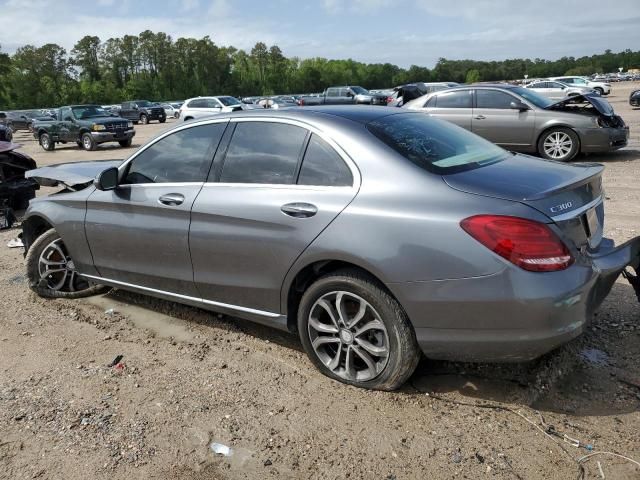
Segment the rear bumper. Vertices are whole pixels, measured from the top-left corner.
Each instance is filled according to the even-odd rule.
[[[578,129],[581,143],[581,151],[587,153],[606,152],[625,147],[627,145],[629,136],[629,127],[621,127],[619,128],[598,128]]]
[[[510,266],[493,275],[463,279],[420,282],[392,283],[387,285],[404,307],[415,329],[418,343],[428,358],[462,361],[518,362],[530,360],[540,356],[578,336],[582,333],[596,310],[610,291],[616,279],[626,266],[639,267],[640,236],[616,248],[610,240],[603,240],[598,251],[580,259],[565,271],[549,273],[532,273]]]
[[[124,141],[133,138],[135,135],[135,131],[132,129],[119,132],[91,132],[91,135],[95,141],[95,142],[100,143],[120,141]]]

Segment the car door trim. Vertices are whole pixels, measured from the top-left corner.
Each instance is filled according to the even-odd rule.
[[[83,277],[90,279],[98,283],[139,290],[159,295],[171,297],[183,300],[190,302],[203,304],[223,309],[227,309],[273,319],[279,319],[284,316],[278,313],[265,311],[209,300],[152,288],[129,283],[92,275],[79,273]]]

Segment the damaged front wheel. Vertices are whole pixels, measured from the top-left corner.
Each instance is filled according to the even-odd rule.
[[[27,275],[30,288],[40,296],[48,298],[79,298],[107,292],[109,287],[94,284],[78,274],[73,261],[62,239],[54,229],[50,229],[35,240],[29,249],[26,258]]]

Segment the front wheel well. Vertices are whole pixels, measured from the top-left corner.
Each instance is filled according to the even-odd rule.
[[[23,234],[22,238],[25,249],[25,254],[36,239],[53,227],[49,222],[40,216],[35,215],[24,220],[22,224]]]
[[[297,332],[297,320],[298,308],[303,295],[309,286],[321,277],[330,273],[342,270],[349,270],[358,272],[368,277],[397,301],[397,299],[384,283],[368,270],[357,265],[345,261],[333,260],[322,260],[308,265],[299,271],[291,283],[287,295],[287,329],[293,333]]]

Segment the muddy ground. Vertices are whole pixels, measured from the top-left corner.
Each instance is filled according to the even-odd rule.
[[[590,452],[542,432],[552,424],[559,433],[593,446],[596,451],[612,452],[640,459],[640,307],[630,286],[619,279],[585,336],[535,362],[516,366],[477,365],[423,361],[409,383],[397,393],[363,391],[328,380],[311,366],[295,337],[228,317],[120,291],[85,300],[43,300],[30,293],[25,281],[22,251],[5,246],[20,230],[0,232],[0,479],[255,479],[259,478],[370,479],[459,478],[527,479],[531,478],[572,479],[580,474],[577,460]],[[631,110],[626,100],[633,84],[616,84],[609,100],[631,127],[631,145],[616,153],[587,157],[606,164],[606,234],[620,242],[640,234],[640,110]],[[44,153],[26,133],[15,137],[40,165],[99,158],[123,158],[134,150],[103,147],[89,154],[71,146]],[[602,478],[597,461],[607,479],[640,478],[640,467],[610,455],[597,455],[583,462],[586,478]],[[137,126],[137,145],[171,125]],[[211,452],[212,441],[232,448],[232,455],[227,457]],[[118,354],[124,355],[118,368],[108,366]]]

